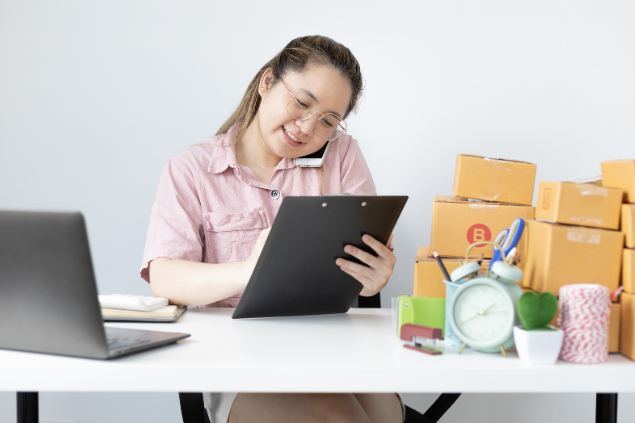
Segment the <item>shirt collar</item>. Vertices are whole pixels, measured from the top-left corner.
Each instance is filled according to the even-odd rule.
[[[220,174],[230,167],[236,169],[238,168],[235,145],[236,137],[243,122],[239,122],[231,127],[226,134],[222,134],[211,139],[210,143],[220,148],[216,149],[215,153],[211,157],[208,166],[208,172],[215,174]],[[296,167],[296,159],[283,158],[276,167],[276,170],[281,169],[290,169]]]
[[[236,136],[240,128],[241,124],[240,122],[231,127],[226,134],[222,134],[209,140],[211,144],[221,148],[215,149],[214,154],[211,155],[208,166],[208,172],[214,174],[218,174],[223,172],[230,167],[237,168],[238,166],[236,158],[235,142]]]

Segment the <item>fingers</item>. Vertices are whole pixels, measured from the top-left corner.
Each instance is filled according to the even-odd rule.
[[[394,246],[393,248],[392,242],[394,235],[395,234],[391,234],[389,239],[387,243],[386,244],[388,248],[392,251],[394,251]]]
[[[362,239],[368,245],[379,255],[377,257],[351,245],[346,245],[344,251],[366,264],[366,266],[340,258],[336,259],[336,264],[346,273],[352,276],[364,286],[361,295],[373,295],[383,289],[392,273],[396,262],[396,257],[389,248],[369,235],[365,235]]]
[[[366,277],[344,267],[341,267],[341,270],[350,275],[362,284],[363,288],[359,295],[364,296],[371,296],[382,290],[386,283],[383,284],[383,285],[372,280]]]
[[[392,242],[393,235],[392,233],[386,246],[385,245],[369,235],[364,235],[362,238],[363,242],[369,246],[378,254],[378,258],[383,259],[390,263],[394,266],[396,259],[395,255],[389,247]],[[363,251],[354,247],[357,253],[358,251],[367,255],[364,257],[370,257],[375,258],[375,257]],[[349,253],[359,259],[363,262],[370,265],[368,262],[361,257],[357,257],[356,255]]]

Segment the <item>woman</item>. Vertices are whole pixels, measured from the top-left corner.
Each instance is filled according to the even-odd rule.
[[[196,306],[235,307],[247,284],[284,196],[295,196],[346,193],[376,194],[372,178],[356,141],[346,133],[345,119],[354,109],[362,90],[362,77],[357,60],[346,47],[326,37],[309,36],[295,39],[261,69],[251,82],[238,108],[215,136],[182,152],[168,161],[161,178],[150,221],[141,276],[151,284],[153,295],[169,298],[172,303]],[[395,394],[205,394],[205,401],[212,423],[265,422],[397,422],[403,420],[401,399]],[[335,263],[363,285],[361,296],[372,296],[384,287],[393,271],[396,259],[390,248],[367,235],[362,240],[377,252],[377,258],[349,245],[344,250],[369,266],[364,266],[338,258]],[[319,151],[327,142],[332,142],[324,165],[319,168],[298,168],[294,159]]]

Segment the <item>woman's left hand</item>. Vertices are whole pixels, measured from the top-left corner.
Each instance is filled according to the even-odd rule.
[[[396,259],[391,247],[393,237],[392,233],[386,246],[369,235],[364,235],[362,238],[363,242],[373,249],[377,253],[377,257],[351,245],[346,245],[344,251],[349,254],[358,259],[367,266],[359,264],[340,258],[336,259],[336,264],[345,272],[352,276],[362,284],[363,288],[360,294],[362,296],[371,296],[376,294],[382,290],[387,283],[389,278],[393,272]]]

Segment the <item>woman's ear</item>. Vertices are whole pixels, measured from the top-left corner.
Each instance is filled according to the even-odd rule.
[[[271,68],[268,68],[263,74],[260,80],[259,86],[258,87],[258,91],[261,96],[262,96],[272,88],[273,84],[273,79],[274,81],[272,70]]]

